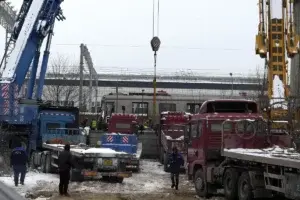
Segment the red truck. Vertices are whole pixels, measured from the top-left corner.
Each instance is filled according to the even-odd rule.
[[[114,113],[108,121],[108,133],[104,134],[101,139],[101,146],[113,149],[117,151],[126,152],[132,156],[130,161],[126,163],[126,168],[135,171],[140,171],[140,160],[142,152],[142,143],[138,139],[138,135],[139,127],[137,123],[137,116],[132,114],[122,114]]]
[[[271,125],[262,118],[258,111],[256,102],[244,100],[215,100],[206,102],[200,107],[200,112],[192,117],[189,123],[189,130],[185,136],[185,140],[188,150],[188,171],[189,179],[194,181],[195,188],[199,197],[206,197],[212,194],[218,189],[224,189],[224,193],[227,200],[251,200],[255,198],[262,198],[279,196],[291,199],[296,199],[300,197],[300,154],[292,149],[293,143],[290,135],[284,130],[280,130],[274,131],[270,129]]]
[[[168,172],[168,160],[169,156],[172,152],[172,147],[176,146],[181,154],[182,154],[185,159],[186,157],[186,151],[184,141],[184,133],[186,130],[186,125],[188,122],[188,118],[189,120],[190,113],[182,112],[175,112],[167,111],[161,113],[161,117],[159,129],[158,133],[160,153],[160,162],[165,165],[164,166],[164,171]],[[184,166],[183,169],[184,171]]]

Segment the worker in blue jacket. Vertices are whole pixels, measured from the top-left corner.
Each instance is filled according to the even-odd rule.
[[[11,163],[10,163],[13,169],[14,174],[14,178],[15,186],[18,186],[19,182],[19,176],[21,173],[20,182],[23,186],[24,184],[25,176],[27,169],[26,165],[28,160],[28,158],[26,150],[22,147],[21,142],[17,142],[16,146],[17,147],[13,149],[11,155]]]
[[[182,156],[178,151],[177,147],[173,147],[172,150],[173,151],[169,158],[169,169],[171,173],[171,178],[172,184],[171,188],[174,188],[174,186],[177,191],[178,189],[179,179],[179,175],[181,167],[182,166],[184,165],[184,160]]]

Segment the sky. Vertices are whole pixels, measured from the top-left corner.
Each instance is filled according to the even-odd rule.
[[[162,43],[158,53],[157,64],[157,74],[173,74],[177,72],[184,71],[199,75],[222,75],[229,76],[229,72],[235,75],[247,75],[256,73],[257,66],[263,68],[263,61],[255,52],[255,37],[258,25],[258,7],[256,1],[224,0],[205,1],[201,0],[160,0],[159,28],[158,35]],[[51,49],[51,60],[55,60],[60,54],[71,61],[75,65],[79,65],[80,43],[86,44],[91,54],[95,68],[98,73],[105,73],[109,72],[122,73],[153,74],[153,53],[149,42],[153,36],[153,0],[89,0],[79,1],[66,0],[61,4],[66,20],[56,23]],[[19,10],[23,0],[8,0]],[[3,55],[4,40],[0,40],[0,54]],[[4,28],[0,27],[0,37],[4,38],[5,34]]]

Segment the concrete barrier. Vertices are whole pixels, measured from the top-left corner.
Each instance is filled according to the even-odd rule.
[[[158,158],[159,154],[158,142],[158,138],[154,131],[150,130],[145,130],[143,134],[139,135],[139,141],[142,142],[143,148],[142,154],[142,158]],[[96,146],[98,141],[99,141],[101,136],[106,132],[102,131],[91,131],[90,134],[90,145],[92,146]]]

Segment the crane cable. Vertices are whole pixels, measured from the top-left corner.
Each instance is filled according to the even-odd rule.
[[[157,116],[156,115],[156,72],[157,56],[157,52],[159,49],[161,42],[158,36],[159,32],[159,11],[160,13],[159,5],[159,1],[161,0],[156,0],[158,1],[157,10],[157,25],[156,25],[157,30],[157,34],[155,37],[155,0],[153,0],[153,31],[153,37],[150,43],[151,45],[152,50],[154,53],[154,69],[153,86],[153,117]]]
[[[151,45],[152,49],[154,52],[154,68],[156,68],[157,56],[157,52],[159,49],[161,43],[159,37],[158,38],[159,32],[159,26],[160,10],[160,0],[157,0],[157,13],[156,28],[156,36],[155,33],[155,2],[156,0],[153,0],[153,23],[152,27],[153,37],[151,41]]]

